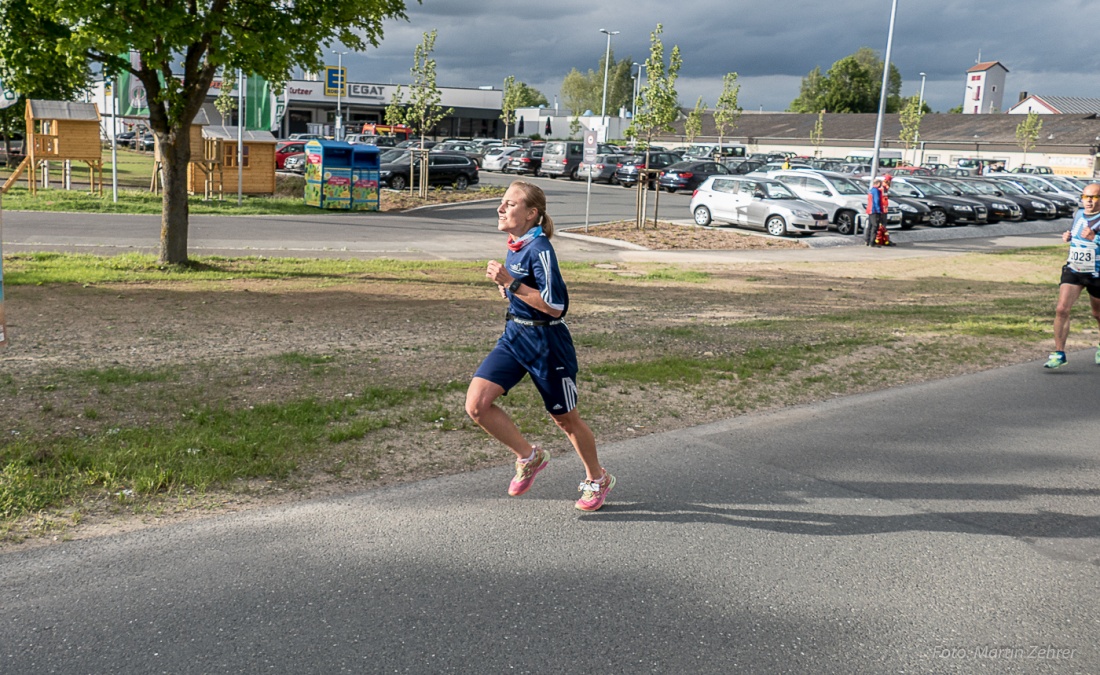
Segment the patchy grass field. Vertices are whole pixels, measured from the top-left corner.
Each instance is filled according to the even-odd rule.
[[[8,546],[109,532],[201,513],[352,490],[497,465],[503,490],[510,455],[465,418],[462,402],[469,377],[501,331],[504,306],[495,288],[484,281],[482,263],[200,258],[191,269],[162,267],[146,256],[102,258],[49,253],[5,257],[5,305],[11,345],[0,353],[0,539]],[[569,318],[581,361],[581,411],[603,442],[750,413],[1040,358],[1049,348],[1060,248],[994,254],[845,264],[722,265],[564,264],[573,304]],[[545,415],[535,389],[525,382],[503,401],[524,431],[559,453],[569,453],[568,443]],[[1083,302],[1070,337],[1075,347],[1097,341]]]

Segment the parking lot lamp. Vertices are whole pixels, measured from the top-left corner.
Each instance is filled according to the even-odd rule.
[[[618,34],[621,31],[610,31],[601,28],[600,32],[607,35],[607,44],[605,56],[605,68],[603,88],[603,95],[601,113],[601,123],[604,127],[604,136],[603,140],[607,142],[607,122],[606,115],[607,93],[611,37]]]
[[[878,167],[882,137],[883,120],[885,113],[889,75],[892,41],[895,23],[897,4],[897,0],[893,0],[888,32],[888,36],[883,66],[883,77],[881,85],[879,107],[877,117],[870,179],[873,181],[878,171]]]
[[[345,85],[345,78],[342,66],[342,56],[348,53],[345,51],[333,51],[334,54],[338,56],[338,69],[339,85],[337,93],[336,129],[334,135],[334,139],[338,141],[343,140],[343,125],[341,104],[342,102],[342,95]]]

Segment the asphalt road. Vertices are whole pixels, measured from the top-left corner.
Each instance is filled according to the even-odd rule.
[[[227,515],[121,535],[0,555],[0,672],[7,673],[657,673],[860,673],[914,672],[1099,673],[1100,481],[1094,402],[1100,371],[1086,352],[1072,354],[1069,366],[1052,373],[1030,364],[639,438],[602,447],[602,457],[620,480],[610,503],[597,514],[582,514],[571,508],[581,464],[559,443],[550,467],[523,498],[505,496],[510,470],[504,467],[331,499]]]
[[[239,254],[323,257],[384,257],[402,259],[484,259],[502,250],[496,226],[496,200],[400,213],[335,213],[318,211],[316,215],[247,217],[191,216],[188,233],[189,251],[196,254]],[[3,215],[3,248],[8,252],[39,250],[77,251],[110,254],[126,251],[158,252],[161,216],[112,215],[5,211]],[[594,184],[591,199],[586,199],[587,183],[534,178],[547,192],[555,222],[560,228],[584,227],[587,200],[590,224],[635,217],[635,191]],[[560,245],[562,256],[612,253],[618,249],[603,243],[573,241]],[[689,195],[661,194],[661,203],[669,206],[668,213],[686,214]],[[506,185],[517,177],[484,172],[482,180],[487,184]]]

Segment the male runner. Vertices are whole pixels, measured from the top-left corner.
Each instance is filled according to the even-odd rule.
[[[1071,229],[1063,234],[1063,241],[1071,244],[1068,259],[1062,271],[1054,327],[1055,351],[1051,353],[1045,367],[1049,369],[1059,368],[1067,363],[1065,347],[1069,331],[1071,309],[1083,290],[1088,289],[1092,314],[1100,328],[1100,254],[1100,244],[1097,240],[1097,232],[1100,228],[1100,183],[1091,183],[1083,189],[1082,200],[1083,208],[1076,211]],[[1094,362],[1100,366],[1100,347],[1098,347]]]

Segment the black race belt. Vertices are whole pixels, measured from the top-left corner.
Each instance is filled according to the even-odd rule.
[[[560,318],[552,320],[534,320],[521,318],[516,316],[509,311],[506,315],[507,320],[515,322],[519,325],[527,327],[544,326],[552,326],[564,323],[564,319]]]

